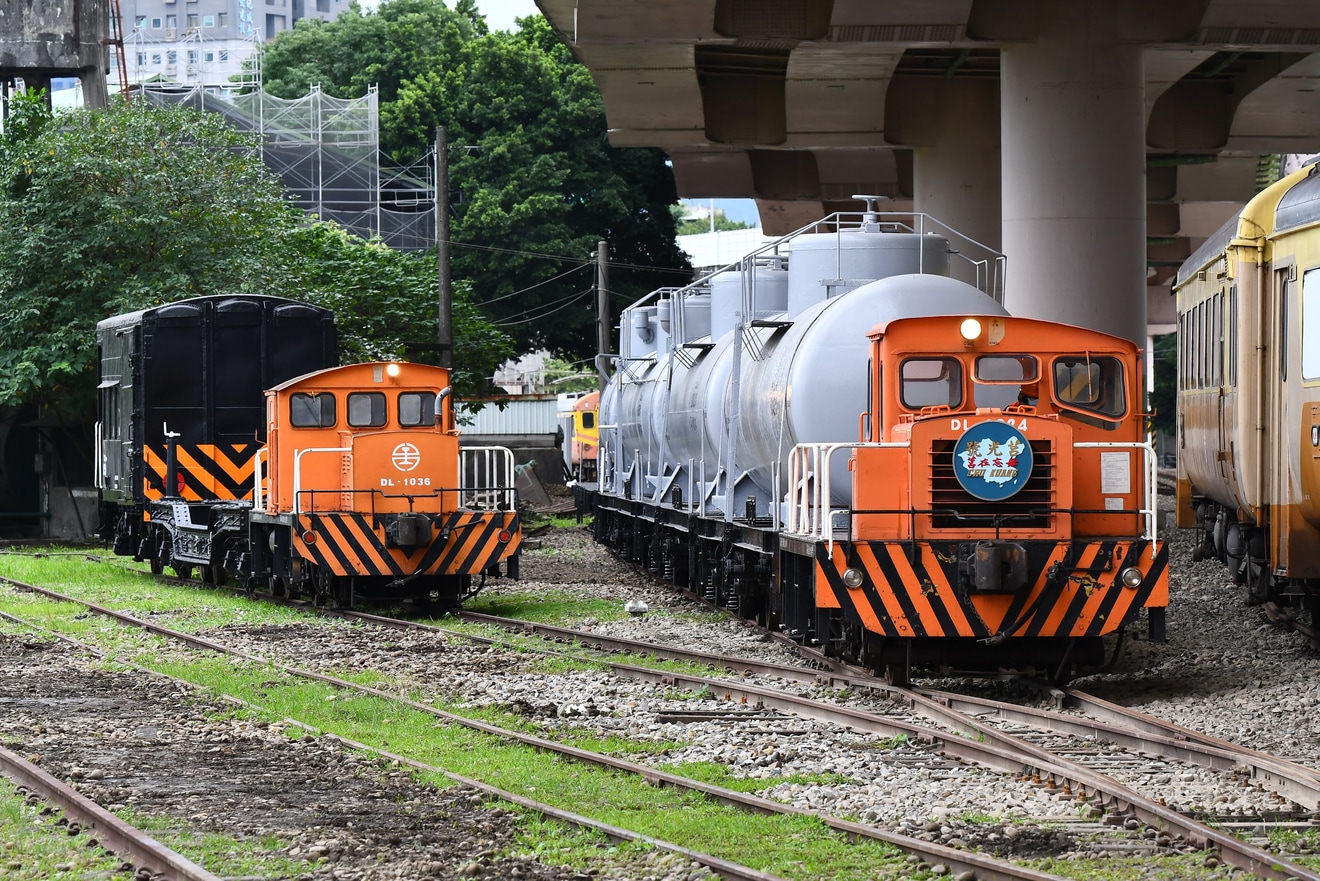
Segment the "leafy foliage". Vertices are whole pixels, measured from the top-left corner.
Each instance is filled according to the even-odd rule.
[[[1177,392],[1177,334],[1166,334],[1154,338],[1153,356],[1154,362],[1154,384],[1150,394],[1150,405],[1155,413],[1152,422],[1154,428],[1172,436],[1176,427],[1175,423]]]
[[[183,297],[259,286],[258,268],[282,231],[293,227],[297,215],[284,203],[278,182],[251,153],[251,145],[219,118],[182,110],[146,112],[116,103],[103,112],[75,112],[52,119],[27,107],[23,125],[6,129],[0,156],[0,283],[0,403],[14,403],[39,397],[90,397],[96,352],[92,328],[101,317]]]
[[[520,31],[490,33],[467,3],[450,12],[439,0],[389,0],[374,14],[352,9],[331,23],[303,22],[271,43],[263,62],[267,90],[290,98],[303,93],[312,82],[341,97],[361,96],[374,80],[380,83],[382,147],[399,161],[412,161],[427,154],[438,126],[446,126],[452,202],[453,278],[469,283],[471,301],[513,337],[522,351],[545,347],[569,357],[586,358],[595,351],[594,250],[599,239],[609,242],[610,286],[615,310],[657,287],[684,283],[691,271],[674,241],[676,186],[663,154],[657,150],[619,149],[609,146],[603,104],[588,71],[576,61],[541,16],[524,19]]]
[[[396,252],[347,235],[331,224],[306,224],[302,214],[286,202],[279,180],[256,159],[253,141],[229,128],[220,117],[181,108],[115,104],[103,111],[80,111],[53,118],[39,101],[19,101],[0,144],[0,406],[59,401],[70,412],[89,407],[93,399],[96,351],[93,327],[101,318],[187,297],[226,293],[265,293],[325,304],[337,312],[346,360],[400,356],[435,338],[437,296],[434,258]],[[454,309],[458,393],[475,393],[510,350],[510,342],[463,299],[460,291]]]
[[[285,253],[288,259],[271,280],[273,290],[329,308],[338,316],[341,338],[341,358],[346,361],[406,359],[433,362],[438,308],[437,273],[434,258],[390,249],[378,243],[365,243],[330,223],[318,223],[289,233]],[[481,392],[499,364],[513,355],[511,339],[491,326],[468,301],[466,290],[460,286],[453,292],[452,313],[455,330],[454,385],[462,393]]]

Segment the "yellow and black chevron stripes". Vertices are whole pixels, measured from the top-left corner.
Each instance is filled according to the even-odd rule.
[[[444,515],[443,526],[436,529],[437,537],[447,528],[448,540],[409,550],[386,547],[383,528],[373,528],[371,515],[351,512],[320,513],[301,515],[296,520],[293,546],[296,555],[314,563],[335,575],[389,576],[477,574],[516,552],[521,544],[520,516],[515,512],[483,511],[461,511]]]
[[[176,445],[176,459],[179,485],[172,494],[191,501],[237,500],[252,499],[254,457],[260,445],[256,443],[239,445],[181,444]],[[144,473],[143,496],[150,501],[165,496],[167,450],[162,446],[147,445],[143,450]]]
[[[836,542],[832,559],[825,544],[817,545],[816,588],[818,606],[852,609],[869,631],[892,637],[968,637],[984,639],[1008,630],[1016,637],[1069,636],[1102,636],[1133,620],[1142,607],[1167,605],[1168,577],[1167,548],[1145,541],[1042,542],[1028,555],[1028,589],[1014,594],[975,594],[960,581],[957,543]],[[1134,589],[1123,587],[1118,575],[1126,567],[1135,567],[1143,573],[1143,581]],[[863,581],[856,589],[845,586],[842,575],[850,567],[862,571]]]

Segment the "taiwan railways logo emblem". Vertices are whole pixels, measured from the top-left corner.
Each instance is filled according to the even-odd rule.
[[[1024,487],[1031,474],[1033,463],[1032,450],[1025,436],[1014,427],[1006,423],[989,421],[975,425],[964,432],[955,447],[953,458],[954,472],[961,486],[974,497],[987,501],[1000,501],[1010,498]]]
[[[420,452],[416,446],[410,443],[401,443],[393,449],[391,460],[395,467],[402,472],[408,472],[413,470],[420,464]]]

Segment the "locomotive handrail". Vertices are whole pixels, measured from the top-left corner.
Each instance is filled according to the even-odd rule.
[[[310,448],[302,450],[295,450],[294,457],[293,496],[293,514],[302,514],[301,503],[301,458],[305,455],[311,453],[347,453],[352,451],[350,447],[343,447],[339,448]]]
[[[1144,477],[1143,493],[1145,506],[1138,509],[1137,513],[1144,516],[1146,520],[1145,537],[1154,542],[1157,538],[1157,496],[1158,458],[1153,445],[1147,442],[1079,442],[1074,444],[1074,448],[1122,449],[1143,451]]]
[[[460,498],[464,507],[499,510],[516,510],[516,476],[514,456],[510,448],[498,446],[470,446],[460,448],[460,470],[459,478]],[[485,477],[487,482],[483,484],[477,482],[479,477]],[[469,482],[469,470],[473,478]]]
[[[827,553],[832,556],[834,541],[833,517],[840,513],[847,513],[848,508],[831,508],[831,461],[835,452],[844,449],[853,450],[862,448],[879,449],[886,448],[907,449],[911,445],[907,443],[879,442],[853,442],[849,443],[813,443],[796,445],[790,454],[789,497],[788,516],[785,532],[827,541]]]
[[[266,452],[266,447],[259,447],[254,455],[253,494],[253,511],[261,511],[265,506],[264,495],[262,491],[263,459]]]

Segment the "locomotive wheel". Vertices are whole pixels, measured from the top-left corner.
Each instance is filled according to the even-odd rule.
[[[163,574],[164,568],[163,562],[157,554],[153,554],[148,560],[150,572],[156,576]]]
[[[175,563],[171,565],[177,577],[184,580],[190,579],[193,573],[194,565],[189,563]]]
[[[207,565],[202,565],[200,568],[200,574],[199,576],[202,583],[208,585],[214,585],[215,583],[214,567]]]
[[[910,685],[910,668],[906,662],[902,660],[888,661],[884,666],[884,678],[889,685],[896,687],[906,687]]]

